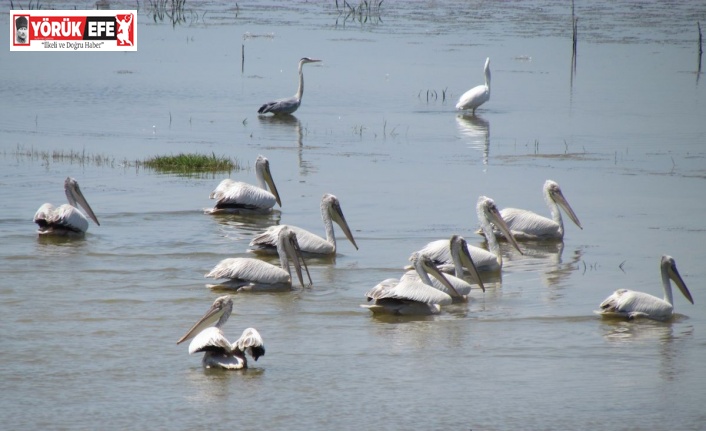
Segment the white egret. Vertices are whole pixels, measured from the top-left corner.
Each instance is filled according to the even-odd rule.
[[[368,309],[375,314],[410,315],[428,315],[440,313],[441,305],[447,305],[453,303],[455,297],[457,302],[464,300],[462,296],[438,269],[427,255],[419,254],[414,254],[411,258],[414,267],[418,274],[419,278],[386,279],[371,289],[365,295],[372,304],[364,304],[360,306]],[[429,274],[436,278],[447,288],[446,292],[433,287]]]
[[[273,291],[290,290],[292,286],[292,280],[289,262],[291,261],[294,267],[301,286],[305,288],[301,268],[302,264],[306,270],[311,285],[311,278],[297,241],[297,234],[285,227],[278,232],[276,249],[280,260],[280,267],[271,264],[254,258],[227,258],[218,263],[205,277],[217,279],[227,279],[218,285],[207,285],[212,288],[231,288],[240,291]]]
[[[203,317],[181,338],[177,341],[177,345],[193,337],[189,347],[189,354],[204,352],[202,363],[205,368],[244,369],[248,367],[245,353],[249,354],[255,361],[266,353],[262,338],[256,329],[252,328],[245,329],[240,338],[232,345],[225,336],[221,328],[227,321],[232,311],[233,305],[232,297],[226,295],[216,299]],[[210,326],[215,322],[215,326]]]
[[[456,105],[456,110],[472,110],[472,114],[475,114],[475,110],[490,99],[490,85],[491,81],[490,60],[488,57],[485,62],[484,70],[485,78],[485,84],[474,87],[463,94],[459,99]]]
[[[493,200],[484,196],[480,196],[476,207],[478,219],[482,230],[487,233],[487,241],[489,250],[470,245],[466,246],[478,271],[484,272],[493,271],[498,271],[502,268],[503,260],[499,243],[492,233],[491,223],[500,228],[515,249],[522,254],[518,244],[512,236]],[[425,245],[419,252],[429,255],[438,266],[445,272],[453,271],[453,259],[451,253],[450,245],[448,240],[436,240]]]
[[[642,292],[625,289],[617,290],[599,305],[600,309],[594,312],[598,314],[609,317],[626,317],[630,319],[637,317],[644,317],[656,320],[666,320],[672,317],[674,305],[670,279],[674,282],[686,299],[693,304],[693,299],[686,285],[678,272],[675,261],[671,256],[663,255],[660,263],[662,283],[664,294],[664,299]]]
[[[320,206],[326,234],[326,239],[301,228],[287,225],[282,225],[272,226],[262,233],[253,238],[250,243],[251,251],[258,253],[270,254],[274,251],[274,247],[278,233],[282,228],[287,227],[296,233],[302,252],[317,255],[335,255],[337,250],[336,245],[336,238],[334,233],[333,222],[335,222],[339,225],[350,242],[358,249],[357,245],[341,209],[340,203],[337,197],[327,193],[323,195]]]
[[[564,210],[572,221],[582,230],[582,226],[575,213],[564,196],[559,185],[555,181],[547,180],[543,186],[543,190],[545,201],[551,212],[552,219],[541,216],[531,211],[527,210],[512,208],[504,208],[500,212],[507,225],[515,239],[524,240],[563,239],[564,233],[564,225],[560,209]],[[501,232],[496,229],[494,231],[495,235],[501,235]]]
[[[304,81],[302,68],[304,64],[316,62],[320,62],[322,60],[305,57],[299,61],[298,69],[299,73],[299,84],[297,92],[293,97],[289,98],[280,99],[263,104],[258,110],[258,114],[272,113],[276,115],[283,114],[292,114],[299,108],[303,94],[304,88]]]
[[[219,184],[211,193],[209,198],[218,200],[213,208],[204,210],[207,214],[230,213],[256,213],[263,214],[269,212],[277,203],[281,208],[281,200],[271,174],[269,160],[260,154],[255,161],[255,170],[258,186],[227,179],[222,180]]]
[[[39,235],[78,236],[84,235],[89,226],[88,219],[77,207],[78,204],[85,210],[87,215],[100,227],[100,223],[83,195],[80,189],[78,182],[72,177],[67,177],[64,184],[64,190],[69,203],[54,207],[51,203],[46,203],[41,206],[34,215],[33,220],[39,227],[38,231]]]

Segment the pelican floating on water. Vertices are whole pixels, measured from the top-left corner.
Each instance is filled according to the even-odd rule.
[[[326,239],[301,228],[287,225],[279,225],[271,227],[261,234],[256,236],[249,244],[252,252],[271,254],[275,249],[274,245],[279,231],[283,228],[287,227],[296,233],[298,241],[302,252],[317,255],[335,255],[336,251],[336,240],[333,225],[333,221],[339,225],[350,242],[358,249],[357,245],[341,209],[340,203],[337,197],[327,193],[323,195],[320,206],[326,234]]]
[[[440,313],[441,306],[465,300],[462,296],[439,270],[428,256],[417,253],[410,257],[419,278],[403,277],[399,280],[392,278],[384,280],[369,291],[365,295],[372,304],[362,304],[361,308],[366,308],[375,314],[410,315],[428,315]],[[445,286],[446,292],[433,287],[429,274],[439,280]]]
[[[276,251],[279,255],[281,268],[255,258],[227,258],[218,263],[205,277],[217,279],[228,279],[221,284],[207,286],[212,287],[232,288],[238,291],[273,291],[290,290],[292,286],[292,280],[289,262],[292,262],[302,288],[304,287],[301,265],[307,270],[310,286],[312,282],[306,264],[303,259],[297,240],[297,235],[286,226],[278,231]]]
[[[468,251],[478,271],[484,272],[493,271],[498,271],[502,268],[503,260],[499,244],[492,232],[491,223],[500,228],[514,248],[523,255],[518,244],[512,236],[495,203],[491,198],[480,196],[476,207],[478,219],[482,230],[487,233],[487,240],[489,251],[479,247],[467,245]],[[454,269],[449,240],[436,240],[427,244],[418,252],[426,254],[446,273]]]
[[[232,311],[233,305],[232,298],[227,295],[217,298],[206,313],[182,338],[177,341],[177,345],[193,337],[189,347],[189,354],[204,352],[202,363],[205,368],[244,369],[248,367],[245,353],[249,354],[255,361],[266,353],[262,338],[255,328],[246,328],[239,339],[232,345],[226,338],[221,328],[227,321]],[[215,322],[215,326],[210,326]]]
[[[453,302],[460,302],[467,300],[473,286],[462,278],[465,268],[484,293],[485,287],[468,250],[468,245],[466,241],[463,237],[454,234],[449,241],[450,254],[454,265],[454,275],[445,274],[444,276],[447,280],[462,297],[453,296],[442,282],[435,278],[430,279],[434,287],[452,296]],[[420,280],[418,272],[411,268],[402,276],[401,280],[409,279]]]
[[[541,216],[531,211],[527,210],[512,208],[506,208],[501,210],[501,214],[515,239],[522,240],[563,239],[564,233],[564,226],[560,208],[564,210],[572,221],[582,230],[580,221],[564,196],[559,185],[555,181],[547,180],[543,186],[544,198],[551,212],[552,219]],[[495,235],[500,235],[499,230],[494,230]]]
[[[256,213],[263,214],[269,212],[277,203],[281,208],[281,200],[271,174],[269,162],[267,158],[261,155],[256,159],[255,170],[258,186],[227,179],[222,180],[219,184],[211,193],[209,198],[218,200],[213,208],[204,210],[206,214],[229,213]]]
[[[279,99],[274,101],[263,104],[258,110],[258,114],[272,113],[276,115],[283,114],[292,114],[299,108],[303,94],[304,89],[303,66],[304,64],[316,62],[321,62],[321,60],[305,57],[300,59],[298,67],[299,75],[299,85],[296,94],[290,98]]]
[[[673,316],[673,297],[670,279],[674,282],[686,299],[693,304],[693,299],[686,285],[678,272],[675,261],[671,256],[663,255],[660,263],[664,300],[643,292],[621,289],[616,291],[600,304],[600,309],[594,312],[598,314],[609,317],[626,317],[630,319],[637,317],[644,317],[656,320],[667,320]]]
[[[99,221],[83,195],[80,189],[78,182],[72,177],[67,177],[64,184],[64,188],[68,203],[55,208],[51,203],[46,203],[41,206],[34,215],[33,220],[39,227],[38,231],[39,235],[50,235],[79,236],[84,234],[87,230],[89,226],[88,220],[84,214],[77,208],[77,204],[81,206],[95,223],[100,226]]]
[[[485,78],[485,84],[474,87],[463,94],[459,99],[456,105],[456,110],[472,110],[472,114],[475,114],[475,109],[490,99],[490,85],[491,81],[490,62],[489,56],[485,62],[484,70]]]

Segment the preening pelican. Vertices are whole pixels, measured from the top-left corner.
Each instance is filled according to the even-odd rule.
[[[441,305],[447,305],[453,303],[455,297],[457,302],[463,301],[462,296],[438,269],[427,255],[419,254],[414,254],[411,258],[414,267],[418,274],[419,278],[386,279],[377,285],[365,294],[368,300],[374,302],[370,304],[364,304],[360,306],[366,308],[375,314],[410,315],[428,315],[440,313]],[[447,291],[442,291],[432,286],[429,273],[446,286]]]
[[[268,213],[276,203],[281,207],[281,200],[271,174],[269,162],[266,157],[259,155],[255,164],[255,169],[258,187],[247,183],[234,181],[230,179],[224,179],[219,184],[211,193],[209,198],[217,200],[216,205],[211,209],[204,210],[207,214],[228,213]]]
[[[458,235],[453,235],[449,241],[450,254],[454,265],[454,275],[444,275],[448,282],[453,285],[455,290],[462,298],[453,295],[448,290],[444,284],[435,278],[431,279],[432,285],[436,288],[452,296],[453,302],[461,302],[467,300],[473,286],[462,278],[463,274],[465,268],[484,293],[485,287],[468,250],[468,245],[465,239]],[[402,276],[401,280],[409,279],[420,280],[418,272],[411,269]]]
[[[233,305],[232,298],[227,295],[217,298],[206,313],[182,338],[177,341],[177,345],[189,339],[194,337],[189,346],[189,354],[204,352],[202,363],[205,368],[244,369],[248,367],[245,353],[249,354],[255,361],[266,353],[262,338],[256,329],[252,328],[245,329],[240,337],[235,343],[231,344],[224,335],[221,328],[227,321],[232,311]],[[210,326],[215,322],[215,326]]]
[[[100,226],[99,221],[83,195],[80,189],[78,182],[72,177],[67,177],[64,184],[64,188],[68,203],[55,208],[52,204],[48,203],[43,204],[37,211],[34,216],[33,221],[39,226],[38,233],[42,235],[80,236],[86,232],[89,226],[88,220],[84,214],[77,208],[77,204],[81,206],[95,223]]]
[[[582,230],[581,223],[566,199],[563,194],[559,185],[555,181],[547,180],[543,186],[544,198],[551,212],[552,219],[541,216],[531,211],[513,208],[505,208],[500,212],[515,239],[524,240],[563,239],[564,233],[564,226],[560,208],[564,210],[572,221]],[[494,229],[495,235],[501,235],[500,231]]]
[[[598,314],[609,317],[626,317],[630,319],[637,317],[644,317],[656,320],[667,320],[673,316],[673,299],[670,279],[674,282],[686,299],[693,304],[693,299],[678,271],[674,260],[671,256],[665,255],[660,259],[661,275],[664,294],[664,300],[647,293],[625,289],[620,289],[616,291],[600,304],[600,309],[594,312]]]
[[[303,66],[304,64],[316,62],[320,62],[322,60],[305,57],[299,61],[298,69],[299,73],[299,85],[296,94],[292,97],[277,100],[263,104],[258,110],[258,114],[272,113],[276,115],[283,114],[292,114],[299,108],[303,94],[304,89]]]
[[[510,231],[493,200],[484,196],[480,196],[476,205],[478,219],[482,230],[487,233],[487,240],[489,251],[472,245],[467,245],[468,251],[478,271],[486,272],[489,271],[498,271],[502,268],[503,260],[499,244],[492,232],[491,222],[502,230],[515,249],[522,254],[518,244],[510,234]],[[438,266],[445,272],[451,271],[453,267],[453,259],[451,253],[450,245],[448,240],[437,240],[429,243],[422,248],[419,252],[429,255]]]
[[[456,110],[472,110],[472,114],[475,114],[475,110],[490,99],[490,92],[491,74],[489,65],[491,60],[488,57],[485,62],[484,70],[485,78],[485,84],[474,87],[463,94],[456,105]]]
[[[227,280],[217,285],[207,285],[211,288],[215,287],[232,288],[238,291],[273,291],[288,290],[292,288],[292,280],[289,262],[291,261],[294,267],[301,286],[304,287],[301,265],[305,268],[309,277],[309,285],[313,284],[306,265],[303,259],[297,240],[297,236],[290,228],[284,227],[278,233],[276,250],[279,255],[281,267],[277,267],[267,262],[252,258],[227,258],[218,263],[205,277],[210,278]]]
[[[271,254],[274,250],[275,241],[279,232],[282,228],[287,227],[296,233],[298,241],[302,251],[306,253],[318,255],[335,255],[336,251],[336,240],[333,227],[333,222],[336,222],[341,228],[348,239],[354,246],[357,251],[358,247],[342,212],[339,200],[336,196],[327,193],[323,195],[320,206],[326,234],[326,239],[298,227],[286,225],[279,225],[270,227],[264,232],[254,238],[249,244],[252,252]]]

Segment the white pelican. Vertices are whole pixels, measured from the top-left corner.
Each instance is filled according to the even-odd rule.
[[[209,198],[217,200],[216,205],[211,209],[204,210],[207,214],[228,213],[258,213],[263,214],[269,212],[276,203],[281,207],[281,200],[271,174],[269,162],[266,157],[259,155],[256,160],[255,169],[258,187],[247,183],[234,181],[230,179],[224,179],[219,184],[211,193]]]
[[[228,279],[222,283],[215,285],[208,285],[208,287],[219,287],[232,288],[238,291],[269,291],[290,290],[292,286],[292,280],[289,262],[292,262],[302,288],[304,287],[301,265],[305,267],[311,285],[311,278],[300,251],[296,233],[285,227],[279,231],[277,241],[277,251],[279,255],[281,268],[266,262],[252,258],[227,258],[218,263],[205,277],[217,279]]]
[[[563,239],[564,233],[564,226],[560,208],[564,210],[572,221],[582,230],[581,223],[566,199],[563,194],[559,185],[555,181],[547,180],[544,185],[543,189],[545,201],[551,212],[552,219],[541,216],[531,211],[513,208],[504,208],[500,212],[515,239],[522,240]],[[494,230],[495,235],[500,235],[500,231]]]
[[[79,236],[84,234],[87,230],[89,226],[88,220],[84,214],[77,208],[77,204],[81,206],[95,223],[100,226],[99,221],[83,195],[80,189],[78,182],[72,177],[67,177],[64,184],[64,188],[68,203],[55,208],[52,204],[48,203],[43,204],[37,211],[34,216],[33,221],[39,226],[38,233],[41,235],[52,235]]]
[[[437,268],[429,257],[418,253],[411,257],[414,267],[418,274],[419,278],[386,279],[371,289],[365,295],[372,304],[364,304],[360,306],[366,308],[375,314],[410,315],[429,315],[439,313],[442,305],[463,301],[463,297]],[[448,289],[443,291],[433,287],[429,274],[435,277]]]
[[[206,313],[182,338],[177,341],[177,345],[189,339],[194,337],[189,346],[189,354],[204,352],[202,363],[205,368],[244,369],[248,367],[245,353],[248,353],[255,361],[266,353],[262,338],[256,329],[252,328],[245,329],[240,337],[235,343],[231,344],[224,335],[221,328],[227,321],[232,311],[233,301],[229,295],[218,297]],[[210,327],[216,321],[215,325]]]
[[[474,87],[463,94],[460,98],[456,105],[456,110],[472,110],[472,114],[475,114],[475,109],[490,99],[490,90],[491,74],[489,65],[491,60],[488,57],[485,62],[484,70],[485,78],[485,84]]]
[[[454,302],[458,302],[467,300],[473,286],[461,277],[463,277],[464,267],[482,290],[485,293],[485,287],[468,250],[468,245],[466,241],[463,237],[454,234],[449,241],[450,254],[452,258],[454,267],[454,275],[444,275],[448,282],[454,286],[455,291],[464,298],[453,296]],[[420,280],[418,273],[415,270],[411,269],[402,276],[401,280],[410,279]],[[434,277],[431,281],[434,287],[451,295],[446,286]]]
[[[299,85],[296,94],[290,98],[279,99],[274,101],[263,104],[258,110],[258,114],[272,113],[276,115],[281,114],[292,114],[299,108],[303,94],[304,88],[304,81],[302,68],[304,64],[316,62],[320,62],[322,60],[305,57],[299,61],[298,69],[299,73]]]
[[[279,225],[270,227],[264,232],[254,238],[250,243],[251,251],[258,253],[266,253],[271,254],[274,249],[275,241],[280,230],[286,226],[297,234],[297,238],[302,251],[306,253],[318,255],[335,255],[336,251],[336,240],[333,225],[335,221],[341,228],[348,239],[354,246],[357,251],[358,247],[342,212],[339,200],[336,196],[327,193],[323,195],[320,206],[326,234],[326,239],[298,227],[286,225]]]
[[[489,251],[476,246],[468,245],[467,247],[473,262],[478,271],[488,272],[489,271],[498,271],[502,268],[503,260],[499,244],[492,232],[492,228],[491,223],[500,228],[509,240],[513,247],[523,254],[517,243],[512,236],[493,200],[484,196],[480,196],[477,203],[477,214],[482,230],[487,233],[486,239],[489,247]],[[445,272],[452,270],[453,260],[448,240],[437,240],[429,243],[422,248],[419,252],[429,255],[438,266]]]
[[[644,317],[656,320],[667,320],[673,316],[673,299],[670,279],[674,281],[676,285],[687,300],[693,304],[693,299],[678,271],[674,260],[671,256],[663,255],[660,262],[662,283],[664,292],[664,300],[643,292],[621,289],[616,291],[600,304],[600,309],[594,312],[598,314],[609,317],[626,317],[630,319],[637,317]]]

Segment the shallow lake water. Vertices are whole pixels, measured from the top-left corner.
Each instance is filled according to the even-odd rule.
[[[334,1],[187,4],[183,22],[158,19],[140,2],[137,53],[18,53],[0,49],[0,295],[1,429],[180,429],[230,426],[242,429],[702,429],[706,419],[706,295],[704,291],[706,226],[706,78],[698,72],[698,22],[706,23],[706,6],[697,2],[575,2],[578,30],[577,57],[573,68],[570,2],[474,2],[450,1],[384,1],[380,7],[353,16]],[[474,206],[479,195],[491,196],[501,208],[511,206],[548,214],[540,189],[547,178],[557,181],[583,224],[582,231],[567,219],[564,242],[522,243],[523,256],[503,244],[503,274],[486,277],[486,293],[474,292],[471,303],[446,307],[438,316],[419,318],[377,318],[361,307],[366,291],[384,278],[400,276],[410,253],[432,240],[458,234],[483,247]],[[318,203],[325,192],[337,195],[360,249],[356,251],[340,234],[336,259],[308,261],[314,286],[280,294],[234,294],[234,314],[223,329],[232,340],[248,325],[259,329],[268,353],[243,373],[202,369],[201,358],[174,344],[222,293],[206,289],[203,275],[224,257],[248,256],[249,239],[269,226],[283,222],[323,234]],[[675,318],[668,322],[603,320],[592,312],[604,298],[620,287],[661,295],[659,258],[671,254],[694,298],[694,306],[675,291]],[[205,215],[210,191],[225,177],[254,182],[254,161],[259,153],[267,156],[284,205],[273,214],[259,217]],[[38,238],[31,216],[43,202],[64,203],[63,179],[75,176],[100,221],[80,240]],[[183,152],[233,156],[243,168],[234,172],[190,176],[162,173],[138,167],[135,161]],[[296,92],[298,59],[304,55],[324,60],[304,67],[306,87],[301,108],[287,121],[256,115],[260,103]],[[453,107],[463,91],[482,83],[484,58],[491,57],[492,98],[471,117],[458,116]],[[8,34],[8,14],[0,19],[0,33]],[[48,2],[45,7],[74,8],[75,4]],[[134,7],[132,3],[111,2],[113,9]]]

